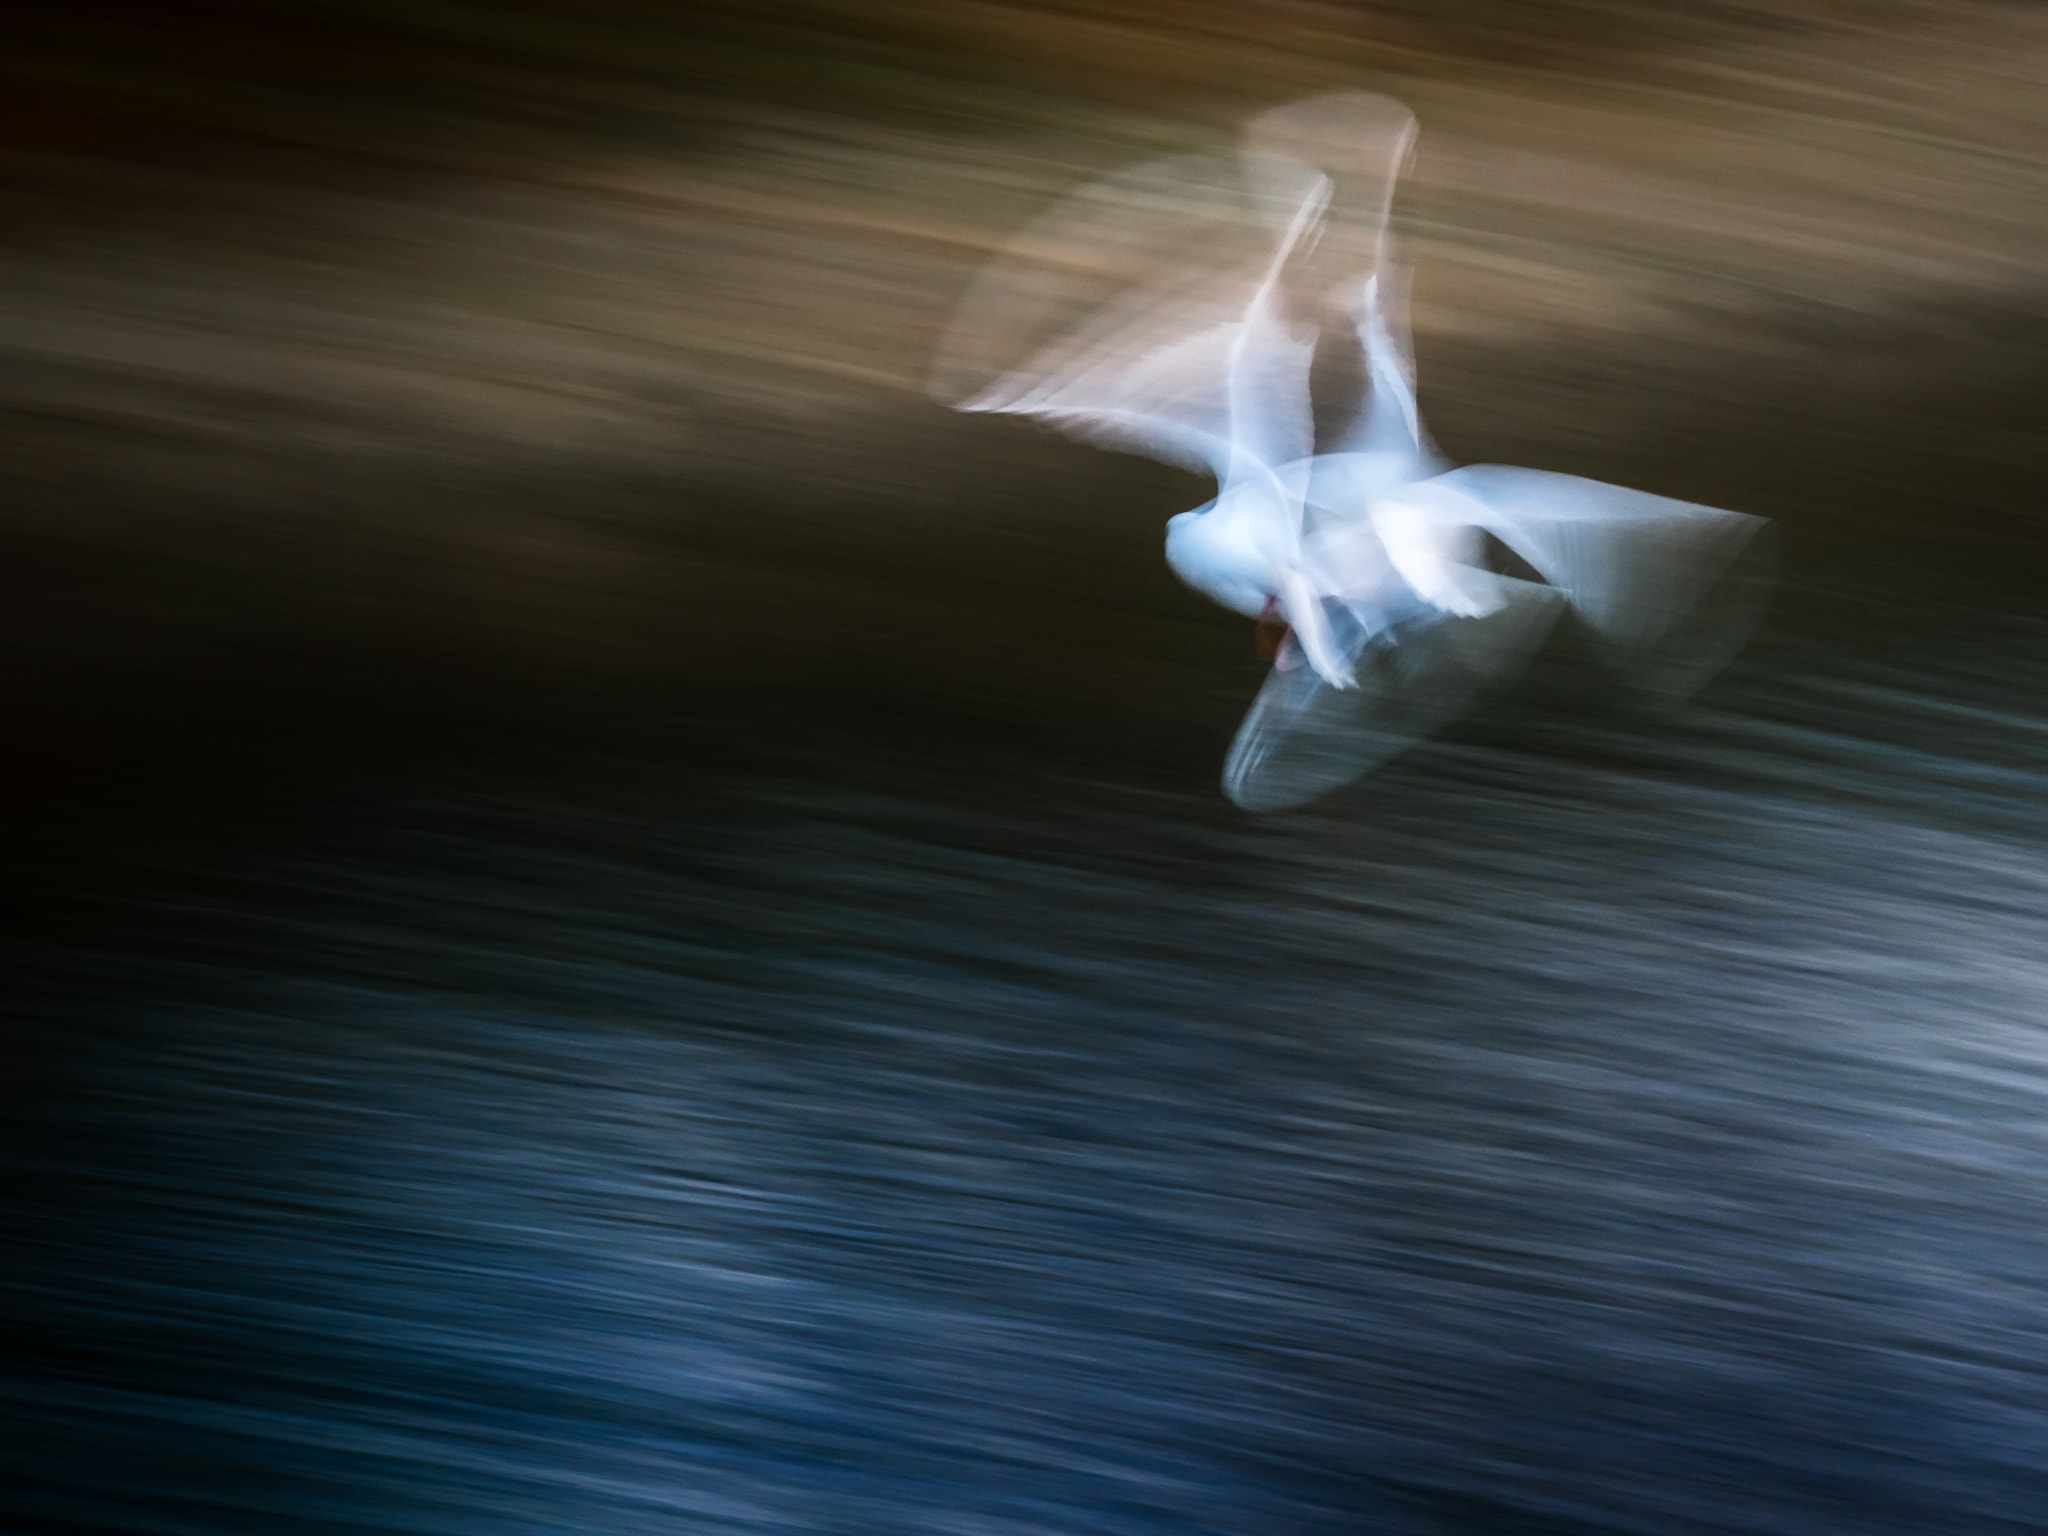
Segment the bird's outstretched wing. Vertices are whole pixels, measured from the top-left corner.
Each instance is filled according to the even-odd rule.
[[[1290,279],[1304,296],[1320,299],[1336,288],[1388,264],[1384,245],[1393,193],[1411,158],[1417,135],[1417,118],[1393,98],[1366,93],[1341,93],[1304,99],[1265,113],[1246,124],[1243,142],[1248,153],[1264,164],[1306,164],[1330,179],[1332,190],[1326,225],[1315,249],[1296,264]]]
[[[1657,692],[1682,696],[1701,684],[1742,645],[1759,615],[1773,575],[1775,548],[1766,519],[1557,473],[1498,465],[1474,465],[1454,470],[1403,491],[1402,500],[1420,516],[1439,525],[1478,527],[1501,541],[1563,595],[1623,669]]]
[[[1143,453],[1216,478],[1223,489],[1250,480],[1277,483],[1277,467],[1305,460],[1314,447],[1307,379],[1315,341],[1287,316],[1280,275],[1291,257],[1314,244],[1328,196],[1328,180],[1304,164],[1253,157],[1176,157],[1112,176],[1071,195],[1023,233],[969,291],[941,348],[933,390],[956,408],[1033,416],[1093,445]]]
[[[1343,294],[1367,385],[1356,412],[1332,433],[1325,450],[1329,456],[1357,458],[1360,471],[1385,484],[1395,484],[1439,473],[1449,467],[1428,433],[1419,413],[1414,356],[1408,316],[1408,274],[1389,240],[1382,240],[1383,262],[1372,274]]]
[[[1316,248],[1293,264],[1288,277],[1300,307],[1355,337],[1359,395],[1355,409],[1329,426],[1320,439],[1325,458],[1365,455],[1347,466],[1324,466],[1325,480],[1341,470],[1356,478],[1392,483],[1436,473],[1447,467],[1431,445],[1417,410],[1413,359],[1407,316],[1407,275],[1388,229],[1393,196],[1413,154],[1418,129],[1414,113],[1393,98],[1365,93],[1340,93],[1296,102],[1253,119],[1245,130],[1246,149],[1268,161],[1293,161],[1312,166],[1331,181],[1331,203]]]

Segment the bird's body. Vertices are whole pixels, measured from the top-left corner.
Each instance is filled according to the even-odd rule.
[[[1268,611],[1282,586],[1293,556],[1284,512],[1262,488],[1237,487],[1200,508],[1179,514],[1168,521],[1165,545],[1168,564],[1184,582],[1229,609],[1256,620]]]
[[[1310,678],[1285,646],[1268,689],[1293,701],[1280,719],[1262,694],[1234,750],[1225,785],[1241,803],[1276,807],[1353,777],[1527,657],[1565,605],[1617,653],[1652,654],[1754,545],[1763,520],[1562,475],[1495,465],[1451,469],[1419,417],[1401,274],[1386,230],[1393,191],[1415,140],[1414,117],[1387,97],[1342,94],[1283,107],[1249,124],[1239,162],[1192,158],[1140,168],[1075,194],[994,264],[962,309],[941,364],[941,389],[960,409],[1033,415],[1092,443],[1146,454],[1215,476],[1217,496],[1168,522],[1165,556],[1180,580],[1238,614],[1288,625]],[[1319,446],[1309,379],[1319,340],[1349,348],[1359,403]],[[1489,568],[1485,551],[1496,540],[1542,579],[1522,581]],[[1275,776],[1285,748],[1314,757],[1314,773]],[[1274,732],[1320,732],[1330,741],[1279,743]]]

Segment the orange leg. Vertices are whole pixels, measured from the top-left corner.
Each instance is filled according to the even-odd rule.
[[[1269,598],[1264,611],[1255,622],[1254,643],[1259,654],[1270,661],[1276,660],[1289,632],[1289,625],[1281,613],[1277,599]]]

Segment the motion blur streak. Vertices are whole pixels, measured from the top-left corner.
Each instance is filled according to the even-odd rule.
[[[703,5],[83,2],[7,23],[0,380],[6,737],[20,962],[10,969],[4,1510],[8,1531],[1119,1533],[1993,1533],[2048,1526],[2048,1054],[2042,482],[2048,471],[2048,13],[2009,4],[1197,3]],[[1392,224],[1412,262],[1421,412],[1452,460],[1524,465],[1772,518],[1783,531],[1783,585],[1761,637],[1690,707],[1648,712],[1595,686],[1586,640],[1561,628],[1519,691],[1306,812],[1254,821],[1217,797],[1213,769],[1264,670],[1238,619],[1177,586],[1158,557],[1163,522],[1208,493],[1190,476],[933,404],[926,363],[976,271],[1057,200],[1127,164],[1221,151],[1261,111],[1339,90],[1397,97],[1427,126]]]

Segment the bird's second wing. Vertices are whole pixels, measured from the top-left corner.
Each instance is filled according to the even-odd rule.
[[[1413,152],[1417,133],[1416,117],[1405,105],[1387,96],[1353,92],[1312,97],[1272,110],[1246,124],[1245,148],[1268,163],[1299,162],[1313,167],[1333,182],[1331,206],[1317,249],[1298,266],[1296,281],[1319,295],[1333,285],[1374,272],[1387,263],[1383,243],[1394,190]]]
[[[1314,443],[1307,384],[1314,339],[1291,325],[1273,298],[1273,273],[1290,246],[1311,236],[1327,184],[1306,166],[1264,166],[1256,179],[1225,157],[1183,157],[1124,172],[1076,192],[1021,235],[984,273],[964,301],[941,350],[933,390],[957,408],[1035,416],[1091,444],[1139,452],[1215,476],[1224,486],[1306,456]]]
[[[1429,518],[1483,528],[1516,553],[1565,596],[1583,621],[1656,691],[1678,694],[1698,686],[1738,649],[1761,612],[1773,571],[1769,520],[1557,473],[1497,465],[1477,465],[1454,470],[1402,492],[1404,499]]]
[[[1324,457],[1350,465],[1349,473],[1364,494],[1378,494],[1397,485],[1437,475],[1449,467],[1420,419],[1412,345],[1407,314],[1407,271],[1394,257],[1389,241],[1387,257],[1376,271],[1337,290],[1355,333],[1364,386],[1355,412],[1328,436]]]

